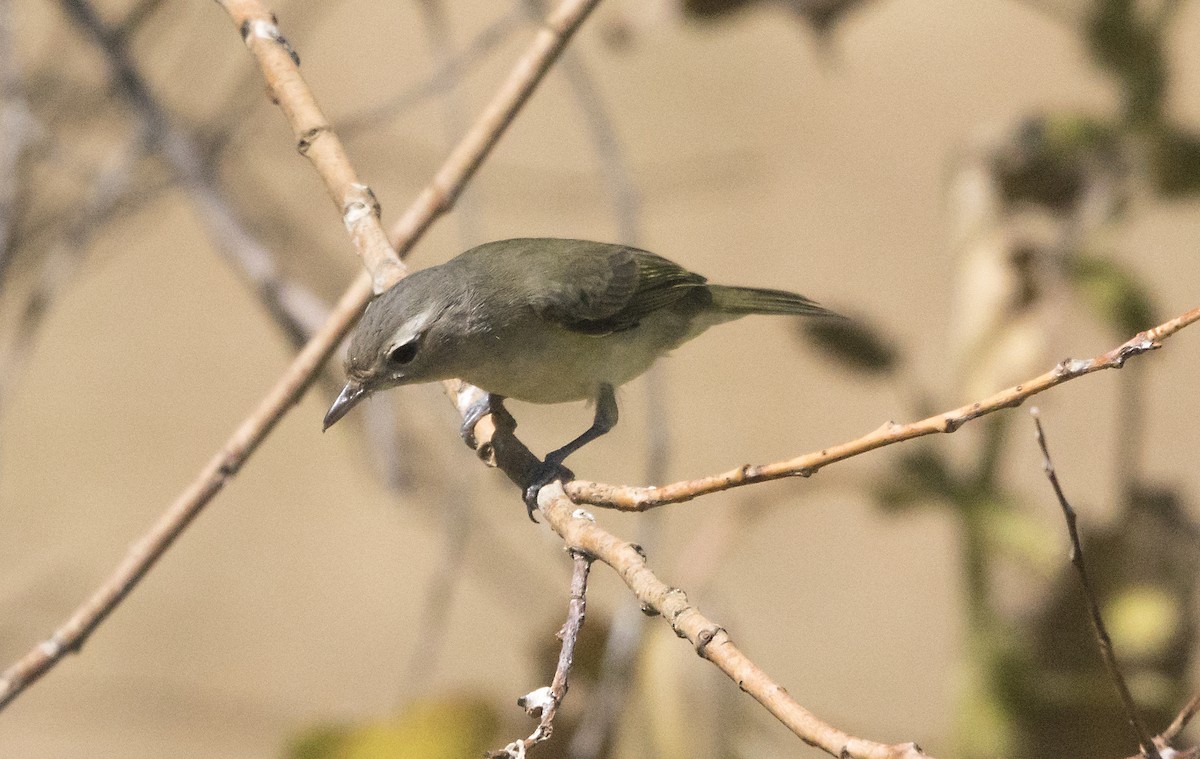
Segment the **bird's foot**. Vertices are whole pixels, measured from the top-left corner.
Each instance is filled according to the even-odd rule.
[[[538,508],[538,495],[542,487],[557,480],[562,481],[568,481],[574,479],[574,475],[572,471],[559,462],[548,459],[533,469],[530,479],[524,490],[524,499],[527,510],[527,514],[531,521],[538,523],[533,514]]]
[[[460,434],[467,446],[474,450],[478,448],[478,441],[475,435],[475,426],[484,416],[491,414],[496,417],[496,426],[515,430],[516,424],[515,420],[503,406],[503,398],[489,394],[485,394],[468,408],[464,416],[460,430]]]

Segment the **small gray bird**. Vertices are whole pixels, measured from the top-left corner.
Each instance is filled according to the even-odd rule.
[[[591,399],[597,405],[593,424],[586,432],[549,454],[525,494],[532,512],[539,487],[558,476],[569,475],[561,464],[571,453],[612,429],[619,417],[614,389],[645,372],[659,357],[716,324],[753,314],[836,316],[804,296],[780,290],[709,285],[705,278],[652,253],[623,245],[557,238],[522,238],[492,242],[474,248],[441,265],[420,270],[401,280],[369,304],[352,338],[345,365],[348,381],[323,420],[326,430],[369,393],[399,385],[461,377],[489,394],[467,413],[460,434],[474,448],[473,428],[482,415],[500,410],[504,397],[541,404]]]

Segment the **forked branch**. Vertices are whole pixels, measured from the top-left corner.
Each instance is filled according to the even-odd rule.
[[[52,634],[0,674],[0,709],[70,653],[78,650],[92,631],[108,616],[246,461],[313,381],[326,360],[349,331],[377,287],[386,287],[405,271],[379,223],[378,206],[370,189],[360,183],[342,148],[298,70],[298,57],[284,38],[268,8],[257,0],[226,0],[221,3],[241,30],[244,40],[260,64],[273,97],[289,120],[299,148],[316,166],[349,229],[356,251],[370,271],[359,276],[339,300],[325,324],[317,331],[258,405],[190,484],[134,544],[109,577]],[[447,210],[542,78],[544,73],[598,0],[561,0],[492,101],[394,231],[395,248],[408,251],[433,221]]]

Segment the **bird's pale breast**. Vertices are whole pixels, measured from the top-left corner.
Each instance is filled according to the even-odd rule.
[[[605,335],[587,335],[543,322],[513,326],[492,336],[482,344],[470,366],[463,373],[464,379],[492,393],[534,403],[555,403],[596,398],[600,383],[619,386],[644,373],[658,357],[699,333],[713,322],[706,318],[664,309],[645,318],[636,328]]]

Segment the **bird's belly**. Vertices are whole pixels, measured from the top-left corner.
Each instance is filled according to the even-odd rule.
[[[644,373],[658,357],[677,344],[672,333],[639,327],[623,332],[598,336],[581,334],[557,327],[545,331],[535,340],[527,334],[515,339],[497,339],[490,350],[484,349],[475,365],[463,373],[463,378],[489,392],[533,403],[556,403],[596,398],[600,384],[608,384],[617,387]]]

